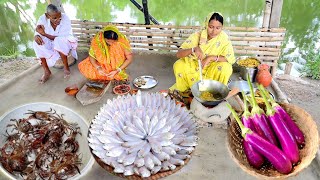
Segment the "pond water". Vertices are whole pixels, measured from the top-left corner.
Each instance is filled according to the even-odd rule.
[[[218,11],[224,15],[225,19],[225,26],[248,26],[261,27],[262,23],[265,4],[265,0],[202,0],[200,4],[198,0],[163,0],[149,1],[149,13],[162,24],[193,25],[201,25],[205,17],[209,12]],[[28,56],[34,56],[32,45],[34,29],[35,24],[39,16],[43,14],[47,5],[46,0],[9,0],[11,1],[0,0],[0,55],[5,55],[22,54]],[[303,1],[291,0],[285,0],[283,6],[280,26],[287,28],[286,40],[282,54],[282,60],[287,61],[294,61],[303,64],[305,60],[304,59],[309,51],[319,47],[319,34],[320,36],[319,21],[320,13],[319,8],[320,4],[315,0],[307,0]],[[144,23],[144,16],[129,0],[118,0],[114,1],[106,0],[96,0],[92,1],[84,0],[67,0],[62,2],[66,13],[71,19],[117,22]],[[136,1],[141,4],[140,0]]]

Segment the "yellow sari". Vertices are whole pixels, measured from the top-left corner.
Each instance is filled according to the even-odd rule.
[[[95,58],[101,66],[103,71],[106,73],[108,73],[120,67],[124,62],[126,60],[125,53],[126,50],[131,51],[129,42],[125,35],[124,35],[118,31],[117,27],[112,25],[108,25],[101,30],[92,40],[89,52],[89,56]],[[79,63],[78,67],[80,72],[87,78],[91,80],[113,80],[105,76],[100,75],[90,61],[88,56],[86,59]],[[104,32],[109,30],[114,31],[118,36],[118,41],[110,46],[107,45],[104,38]],[[123,80],[128,78],[128,74],[123,70],[114,76],[114,79],[119,80]]]
[[[210,13],[206,19],[204,29],[189,36],[189,38],[182,44],[180,48],[185,49],[189,49],[193,47],[199,46],[204,54],[207,56],[215,55],[213,56],[224,56],[228,62],[212,62],[206,66],[204,68],[202,72],[204,79],[209,79],[216,80],[223,83],[223,84],[227,84],[230,77],[232,73],[232,65],[235,61],[234,51],[231,43],[228,38],[228,36],[225,32],[221,31],[217,36],[209,40],[208,41],[207,27],[208,29],[209,20],[213,13]],[[200,80],[200,75],[198,61],[196,56],[191,54],[191,55],[181,58],[174,63],[173,68],[176,80],[176,83],[169,89],[172,90],[176,89],[181,92],[188,91],[194,83]]]

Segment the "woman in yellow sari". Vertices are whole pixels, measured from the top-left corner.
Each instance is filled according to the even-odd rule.
[[[181,45],[180,49],[177,53],[177,57],[181,59],[176,61],[173,67],[174,72],[176,80],[176,83],[169,90],[177,90],[183,95],[187,95],[192,85],[196,82],[200,80],[200,76],[198,63],[198,59],[200,59],[202,65],[203,71],[203,79],[210,79],[219,81],[226,85],[232,73],[232,65],[235,61],[234,51],[231,43],[228,38],[228,35],[222,30],[223,24],[223,16],[219,13],[215,12],[208,15],[205,22],[204,29],[189,36],[189,38]]]
[[[109,25],[104,28],[92,39],[91,46],[89,52],[89,56],[78,65],[79,71],[87,78],[91,80],[123,80],[128,79],[128,75],[125,71],[125,69],[132,61],[132,55],[129,42],[125,35],[119,32],[119,31],[114,25]]]

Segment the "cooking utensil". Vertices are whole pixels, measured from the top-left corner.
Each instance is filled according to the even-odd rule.
[[[235,88],[239,88],[239,91],[244,91],[247,95],[250,91],[250,89],[247,81],[241,80],[239,81],[232,81],[229,83],[228,84],[228,88],[231,89],[237,87]],[[256,85],[254,84],[253,84],[254,86]]]
[[[133,82],[134,86],[138,87],[136,88],[145,89],[149,89],[155,87],[158,83],[158,81],[152,76],[146,75],[142,75],[144,76],[140,76],[134,79]]]
[[[205,87],[203,81],[202,70],[202,66],[201,61],[202,60],[198,59],[198,63],[200,74],[200,83],[198,84],[199,88],[199,91],[205,91]]]
[[[65,88],[65,93],[66,93],[71,96],[75,96],[79,90],[80,89],[76,86],[78,85],[70,85],[72,86],[67,86],[69,87]]]
[[[242,66],[237,63],[239,66],[240,70],[239,74],[240,72],[240,77],[244,80],[249,80],[247,79],[247,75],[248,73],[251,81],[251,82],[255,82],[256,76],[258,71],[258,67],[248,67]],[[242,60],[250,59],[254,59],[258,61],[260,62],[258,63],[262,63],[257,59],[253,57],[245,56],[243,57],[242,58],[238,60],[238,62]]]
[[[205,105],[212,106],[214,106],[225,100],[230,97],[231,97],[239,92],[239,89],[237,88],[232,89],[232,91],[229,91],[228,87],[220,82],[218,81],[205,79],[204,81],[203,79],[204,91],[200,91],[199,89],[199,85],[200,81],[197,82],[193,84],[193,85],[191,88],[192,93],[194,97],[195,98],[201,103]],[[215,97],[216,100],[214,101],[208,101],[201,99],[200,95],[204,92],[207,92],[217,94],[219,94],[219,97]]]

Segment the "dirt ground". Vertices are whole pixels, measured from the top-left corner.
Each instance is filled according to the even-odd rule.
[[[14,77],[33,66],[33,65],[38,63],[38,61],[33,58],[22,58],[10,59],[0,58],[0,85],[4,83]]]
[[[285,75],[279,75],[275,77],[281,89],[287,96],[289,100],[289,102],[295,104],[304,109],[313,116],[314,120],[318,123],[318,127],[320,127],[320,113],[318,105],[320,105],[320,80],[314,80],[307,78],[299,78],[291,76]],[[16,59],[8,60],[0,59],[0,85],[17,75],[21,73],[29,68],[39,62],[33,58],[18,58]]]
[[[312,115],[313,119],[317,122],[318,127],[320,127],[320,113],[319,109],[320,101],[320,80],[314,80],[307,78],[298,78],[291,76],[285,75],[281,75],[276,77],[276,80],[280,87],[283,92],[287,95],[289,102],[294,104],[302,108]]]

